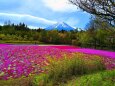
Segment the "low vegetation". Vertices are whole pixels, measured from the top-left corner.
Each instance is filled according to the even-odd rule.
[[[79,76],[92,73],[96,73],[94,72],[105,70],[105,65],[103,63],[102,57],[101,59],[99,56],[91,56],[84,54],[78,53],[74,55],[70,58],[65,55],[64,58],[58,59],[50,58],[49,61],[50,64],[44,68],[47,70],[46,74],[41,74],[35,77],[33,81],[34,86],[51,86],[60,85],[60,83],[66,83],[67,80],[70,79],[75,76]]]
[[[30,29],[23,23],[18,24],[20,25],[16,25],[9,23],[2,26],[0,26],[0,43],[19,43],[23,44],[27,43],[32,44],[41,44],[42,41],[42,43],[51,44],[65,44],[74,45],[82,47],[86,47],[100,49],[104,49],[115,50],[115,27],[108,24],[110,23],[106,22],[105,22],[101,20],[97,17],[95,17],[90,20],[90,22],[86,25],[86,29],[84,30],[77,28],[75,30],[71,31],[67,31],[61,30],[63,31],[53,30],[49,31],[42,29],[44,28],[34,29]]]
[[[108,70],[110,71],[99,72],[99,73],[87,75],[79,77],[74,78],[71,80],[67,82],[69,83],[61,85],[64,86],[115,86],[115,70]]]
[[[32,86],[32,82],[34,75],[30,75],[32,76],[25,77],[23,76],[19,78],[6,80],[0,80],[0,86]]]

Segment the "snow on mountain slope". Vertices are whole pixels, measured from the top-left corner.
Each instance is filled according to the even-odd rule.
[[[55,30],[55,29],[60,31],[61,30],[69,31],[74,30],[74,28],[63,22],[58,22],[60,23],[57,23],[46,28],[44,29],[47,30]]]

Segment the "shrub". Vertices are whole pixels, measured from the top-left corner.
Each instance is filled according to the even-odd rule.
[[[47,73],[43,75],[43,74],[40,75],[35,77],[34,81],[33,81],[35,85],[45,86],[48,85],[46,86],[51,86],[55,84],[58,84],[58,82],[65,82],[67,78],[69,78],[73,76],[77,76],[85,74],[92,73],[97,71],[104,70],[105,68],[104,64],[103,63],[103,59],[101,57],[93,55],[82,54],[80,53],[76,53],[74,54],[70,57],[71,56],[64,55],[63,58],[58,59],[56,58],[49,58],[48,60],[50,64],[45,68],[47,71]]]
[[[89,75],[83,76],[78,79],[78,78],[75,79],[71,82],[70,80],[68,84],[64,85],[65,86],[115,86],[115,70],[108,70],[110,71],[105,71],[98,73]]]

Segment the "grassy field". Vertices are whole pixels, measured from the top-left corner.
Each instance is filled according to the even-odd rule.
[[[34,75],[30,75],[32,76],[26,77],[22,76],[22,77],[15,79],[4,80],[0,80],[0,86],[32,86],[32,82]]]
[[[10,40],[12,41],[0,41],[0,44],[4,44],[2,43],[9,44],[45,44],[45,43],[37,41],[14,41]]]
[[[90,74],[88,74],[80,76],[69,78],[66,82],[62,82],[57,85],[45,85],[48,86],[115,86],[115,70],[112,70],[108,71],[104,71],[96,73]],[[33,80],[35,76],[30,76],[28,77],[22,77],[17,79],[5,80],[0,80],[0,86],[43,86],[41,85],[35,85],[35,83],[33,83]]]
[[[115,70],[108,70],[110,71],[105,71],[93,74],[85,75],[80,77],[76,77],[69,81],[65,84],[62,84],[62,86],[115,86]]]
[[[63,83],[65,83],[73,77],[78,77],[83,76],[88,74],[97,73],[97,72],[105,70],[105,67],[103,63],[102,64],[102,59],[98,56],[93,56],[87,57],[87,55],[85,54],[78,53],[74,55],[72,55],[74,56],[70,58],[66,56],[65,56],[59,60],[51,58],[50,60],[49,58],[49,62],[50,64],[45,68],[48,70],[46,74],[41,74],[35,77],[33,81],[33,85],[36,86],[59,86]],[[72,85],[67,85],[70,86]],[[74,84],[73,86],[75,86]]]

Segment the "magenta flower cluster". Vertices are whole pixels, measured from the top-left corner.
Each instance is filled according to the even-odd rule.
[[[115,58],[115,52],[102,50],[98,50],[85,48],[80,48],[82,49],[67,49],[68,51],[75,52],[80,52],[84,53],[89,54],[97,55],[110,58]]]
[[[90,49],[80,48],[82,49],[68,49],[69,51],[74,52],[79,52],[88,54],[92,55],[90,54],[94,55],[98,55],[104,57],[104,62],[106,66],[107,69],[115,69],[115,52],[109,51],[100,50]]]
[[[28,76],[29,74],[36,73],[38,74],[44,71],[43,66],[47,65],[48,64],[47,61],[46,56],[47,58],[47,56],[60,58],[63,53],[68,53],[62,50],[51,47],[46,46],[42,46],[28,45],[7,45],[1,44],[0,47],[0,79],[19,78],[17,77],[24,76]]]
[[[76,52],[85,53],[91,55],[96,55],[103,56],[104,58],[105,66],[106,64],[107,69],[111,69],[114,68],[115,70],[115,52],[105,51],[101,50],[89,49],[82,48],[71,46],[61,45],[57,46],[53,45],[47,46],[29,45],[12,45],[0,44],[0,79],[4,79],[6,80],[12,78],[17,78],[23,76],[27,76],[31,74],[38,74],[44,72],[43,66],[44,66],[48,65],[48,61],[47,59],[49,56],[53,58],[60,58],[64,55],[62,54],[68,54],[70,56],[69,54]]]
[[[66,50],[72,52],[78,52],[87,54],[92,55],[96,55],[104,57],[104,62],[106,66],[107,69],[115,69],[115,52],[102,50],[91,49],[85,48],[77,48],[79,47],[76,48],[72,46],[73,47],[69,46],[53,46],[53,47]]]

